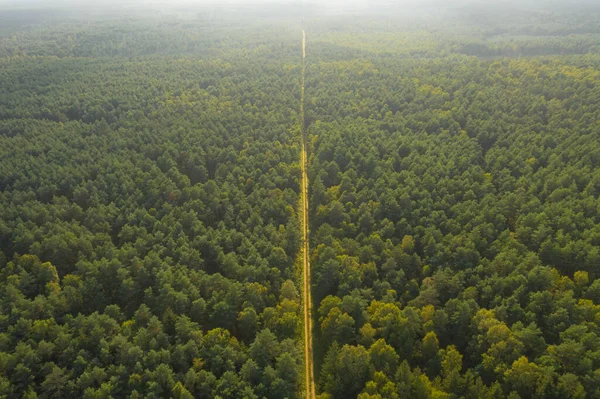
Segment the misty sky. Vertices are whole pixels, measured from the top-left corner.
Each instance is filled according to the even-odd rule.
[[[0,5],[5,5],[27,7],[35,6],[52,7],[75,6],[87,6],[104,7],[117,4],[130,6],[133,5],[142,6],[146,5],[177,6],[205,5],[212,4],[267,4],[296,4],[300,3],[315,4],[339,8],[342,7],[355,6],[365,7],[374,5],[374,3],[414,6],[426,3],[433,4],[456,5],[500,3],[522,3],[522,1],[510,0],[401,0],[381,0],[377,1],[367,0],[257,0],[0,0]]]

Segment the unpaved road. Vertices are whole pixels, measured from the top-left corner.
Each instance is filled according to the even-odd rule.
[[[305,97],[304,95],[305,87],[306,32],[302,30],[302,61],[301,94],[300,115],[302,127],[301,163],[302,177],[302,187],[301,189],[303,213],[303,289],[304,317],[305,359],[306,391],[306,399],[316,399],[316,393],[314,379],[313,350],[312,329],[312,307],[309,250],[308,225],[309,227],[308,206],[308,188],[307,165],[307,126],[305,126],[305,118],[304,113]]]

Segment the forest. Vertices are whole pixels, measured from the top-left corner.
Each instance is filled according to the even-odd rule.
[[[583,5],[569,8],[458,7],[418,12],[319,13],[317,8],[290,7],[232,14],[228,10],[96,16],[62,12],[0,10],[0,398],[312,398],[305,385],[301,147],[305,137],[308,151],[308,207],[315,379],[318,399],[600,398],[600,6]],[[306,30],[306,60],[302,60],[302,30]]]

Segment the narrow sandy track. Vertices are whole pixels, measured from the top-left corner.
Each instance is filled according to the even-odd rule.
[[[302,179],[302,187],[301,189],[303,213],[303,281],[304,315],[305,361],[306,389],[306,399],[316,399],[316,394],[314,376],[313,353],[312,326],[312,307],[309,250],[309,241],[308,193],[307,160],[307,127],[305,124],[304,108],[305,104],[305,69],[306,47],[306,34],[304,30],[302,32],[302,61],[301,94],[300,115],[302,127],[301,161]]]

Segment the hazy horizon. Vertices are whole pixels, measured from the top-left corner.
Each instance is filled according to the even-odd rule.
[[[349,1],[335,0],[318,1],[314,0],[191,0],[176,0],[172,1],[160,0],[108,0],[104,1],[92,0],[0,0],[0,6],[4,7],[19,8],[41,7],[46,8],[78,7],[89,7],[102,8],[118,6],[130,7],[135,6],[145,6],[169,8],[203,6],[238,5],[316,5],[326,8],[376,8],[382,6],[409,6],[417,8],[436,6],[441,7],[469,6],[474,5],[496,6],[500,5],[521,6],[535,5],[538,7],[543,6],[586,5],[598,5],[595,0],[544,0],[540,1],[528,0],[523,1],[513,0],[495,0],[491,1],[481,0],[401,0],[397,1],[383,0],[373,2],[368,0],[353,0]]]

